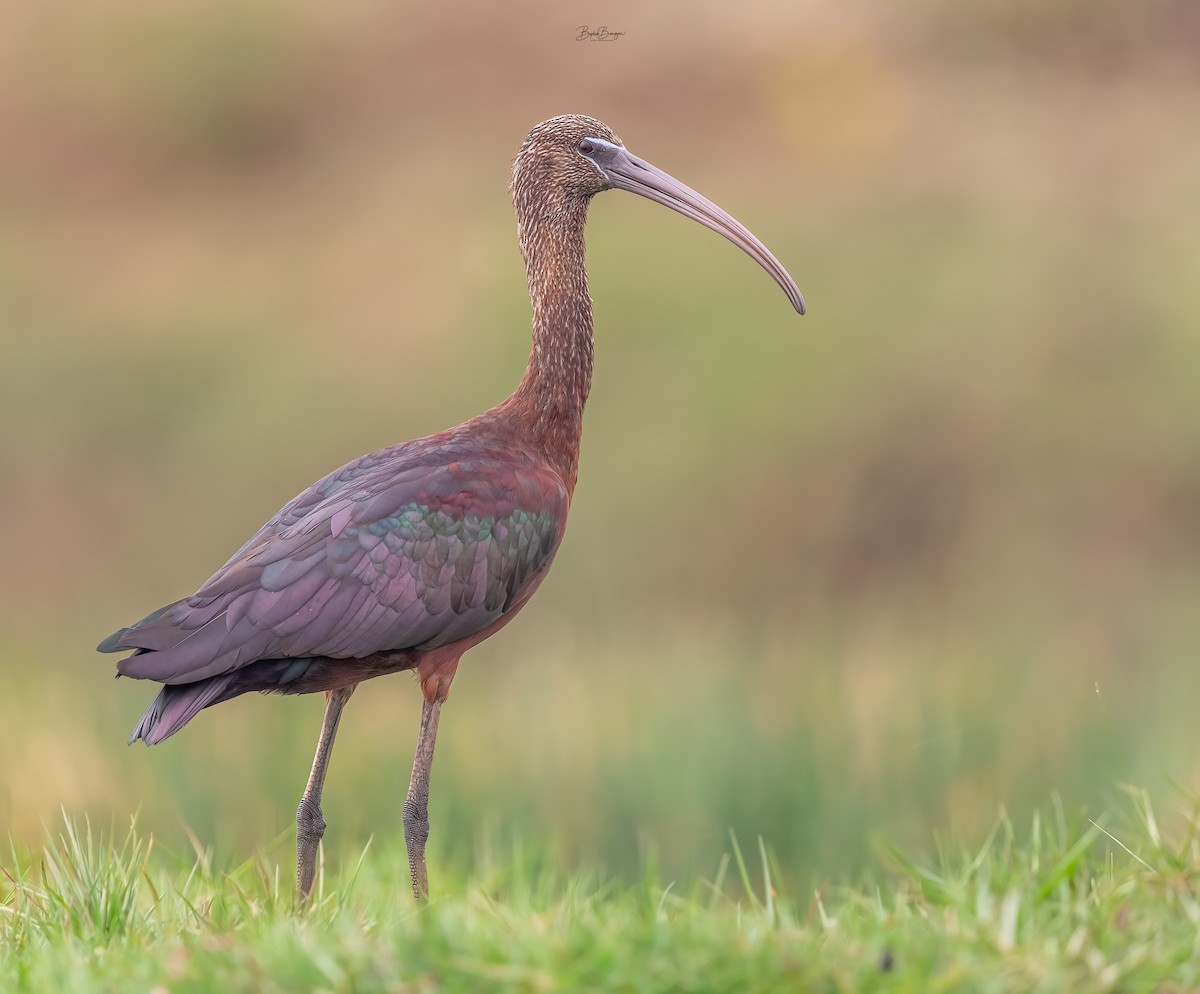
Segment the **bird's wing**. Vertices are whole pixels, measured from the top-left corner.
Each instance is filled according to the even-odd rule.
[[[553,472],[532,466],[515,468],[486,457],[464,457],[451,462],[405,459],[398,448],[351,463],[290,502],[190,598],[171,604],[101,643],[101,651],[142,650],[118,663],[120,673],[167,683],[186,683],[227,672],[260,659],[297,656],[362,657],[376,652],[437,647],[480,631],[504,615],[548,567],[562,537],[569,500],[567,488]]]

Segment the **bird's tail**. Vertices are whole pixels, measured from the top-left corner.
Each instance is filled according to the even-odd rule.
[[[156,698],[138,722],[129,740],[130,745],[140,738],[149,745],[157,744],[177,732],[203,709],[250,692],[284,693],[305,693],[343,685],[321,679],[329,666],[343,663],[323,657],[303,656],[256,661],[244,667],[194,682],[164,685]]]
[[[164,685],[156,698],[137,723],[129,740],[129,745],[141,738],[149,745],[157,744],[180,730],[202,709],[239,695],[246,691],[232,686],[236,673],[227,673],[191,683],[174,685]]]

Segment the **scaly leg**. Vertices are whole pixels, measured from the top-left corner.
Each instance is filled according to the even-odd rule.
[[[355,689],[355,685],[326,692],[327,702],[321,732],[309,778],[297,810],[296,822],[297,854],[297,882],[299,898],[302,903],[308,898],[314,883],[318,848],[326,827],[320,805],[323,786],[335,737],[343,708]]]
[[[423,706],[420,730],[408,792],[403,807],[403,821],[414,897],[419,903],[428,898],[428,886],[424,847],[428,837],[428,799],[430,776],[441,704],[439,700],[431,701],[427,699]]]

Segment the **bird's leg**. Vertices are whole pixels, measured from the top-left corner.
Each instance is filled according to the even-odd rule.
[[[315,878],[317,851],[326,827],[320,805],[323,786],[335,737],[343,708],[355,689],[356,684],[326,692],[327,702],[321,731],[309,778],[297,810],[296,820],[297,858],[297,883],[300,901],[304,902],[310,894]]]
[[[441,704],[439,699],[424,701],[419,735],[408,792],[403,807],[403,822],[414,898],[420,903],[428,897],[428,886],[424,847],[428,837],[428,799],[430,776]]]

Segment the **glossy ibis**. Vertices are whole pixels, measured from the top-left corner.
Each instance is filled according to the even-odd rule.
[[[134,728],[130,741],[162,742],[205,708],[251,691],[297,694],[325,691],[327,703],[315,758],[297,813],[297,881],[302,901],[311,891],[324,822],[319,801],[342,709],[360,681],[398,671],[415,670],[425,699],[403,819],[413,892],[418,901],[428,894],[425,858],[429,782],[439,715],[463,653],[509,623],[542,582],[562,540],[577,474],[582,417],[593,370],[593,319],[584,258],[584,228],[590,199],[606,189],[627,190],[662,204],[724,235],[766,269],[802,315],[803,297],[783,267],[743,225],[699,194],[628,151],[609,127],[589,117],[572,115],[550,119],[531,130],[513,165],[512,191],[533,314],[532,350],[523,379],[509,399],[455,428],[368,454],[336,470],[289,502],[193,594],[104,639],[100,652],[134,651],[117,663],[118,674],[161,683],[162,690]]]

